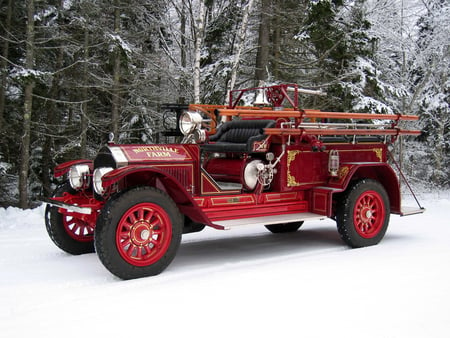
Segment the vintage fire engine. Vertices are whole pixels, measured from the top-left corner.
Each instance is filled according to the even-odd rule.
[[[351,247],[362,247],[377,244],[386,232],[391,214],[405,215],[423,212],[423,207],[402,209],[398,175],[388,163],[390,145],[401,135],[418,135],[421,131],[400,129],[400,121],[416,121],[418,116],[404,115],[327,112],[299,108],[300,93],[322,94],[292,85],[283,85],[231,91],[227,106],[191,105],[180,115],[179,128],[185,136],[181,144],[158,144],[134,145],[109,143],[101,149],[94,160],[83,159],[64,163],[56,167],[53,175],[67,178],[55,191],[46,208],[46,228],[53,242],[64,251],[76,255],[95,251],[103,264],[113,274],[125,280],[159,274],[170,264],[176,254],[183,233],[200,231],[206,226],[221,230],[248,225],[263,225],[272,233],[287,233],[297,231],[305,220],[335,219],[340,237]],[[240,101],[251,96],[258,98],[253,106],[237,106]]]

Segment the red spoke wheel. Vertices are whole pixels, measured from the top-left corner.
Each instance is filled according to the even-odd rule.
[[[47,205],[45,212],[45,220],[47,232],[54,243],[65,252],[76,255],[94,252],[94,225],[82,219],[76,217],[76,214],[53,206]],[[72,189],[68,183],[65,183],[57,188],[54,193],[53,196],[57,197],[66,196],[65,202],[69,204],[74,204],[80,197],[76,191]]]
[[[351,247],[362,247],[377,244],[384,236],[388,226],[390,213],[390,206],[388,196],[383,186],[377,181],[370,179],[364,179],[357,182],[350,186],[339,201],[336,216],[338,230],[343,240]]]
[[[72,216],[72,212],[68,212],[62,215],[62,221],[65,229],[68,235],[77,241],[84,242],[93,242],[94,230],[94,226],[83,220]]]
[[[180,244],[183,225],[181,216],[173,200],[163,192],[151,187],[139,187],[123,192],[106,203],[99,216],[95,230],[95,245],[97,253],[101,261],[110,272],[123,279],[139,278],[158,274],[164,270],[174,258]]]
[[[141,203],[129,209],[122,217],[117,228],[116,239],[116,244],[120,254],[124,260],[131,264],[138,266],[145,266],[157,262],[166,252],[170,245],[172,234],[171,220],[168,214],[161,206],[151,203]]]
[[[366,191],[360,195],[355,204],[353,218],[353,222],[356,230],[359,235],[365,238],[371,238],[376,236],[381,231],[386,213],[383,200],[381,196],[378,192],[370,190],[371,191]]]

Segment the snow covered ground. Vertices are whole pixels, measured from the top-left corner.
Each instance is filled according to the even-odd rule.
[[[60,251],[47,237],[43,219],[43,208],[24,211],[14,208],[0,209],[0,336],[5,337],[91,337],[98,333],[103,337],[136,336],[161,337],[429,337],[450,337],[450,191],[423,196],[422,204],[427,208],[426,214],[406,217],[393,216],[386,237],[378,246],[361,249],[348,249],[341,241],[332,220],[306,223],[298,233],[275,235],[260,227],[244,227],[226,232],[209,229],[199,233],[185,235],[177,257],[165,272],[159,276],[129,281],[121,281],[110,274],[101,264],[95,254],[72,256]]]

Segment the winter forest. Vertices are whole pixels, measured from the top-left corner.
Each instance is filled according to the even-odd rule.
[[[228,90],[280,83],[295,83],[304,88],[324,90],[328,96],[302,96],[301,107],[337,111],[420,115],[420,121],[414,127],[424,131],[418,138],[402,138],[401,166],[413,184],[448,188],[450,183],[450,117],[449,111],[450,7],[448,0],[129,0],[0,0],[0,206],[31,207],[43,195],[48,196],[56,184],[51,173],[55,165],[69,160],[94,157],[96,152],[107,140],[107,135],[112,131],[120,143],[152,143],[167,142],[161,134],[167,124],[160,109],[163,103],[195,103],[224,104]]]

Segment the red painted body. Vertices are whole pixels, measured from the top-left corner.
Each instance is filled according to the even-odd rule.
[[[400,212],[400,197],[398,181],[395,173],[387,163],[387,147],[385,143],[335,144],[326,144],[325,151],[312,151],[310,144],[299,143],[286,146],[285,155],[277,166],[277,171],[269,188],[262,190],[257,188],[250,193],[242,189],[222,190],[215,179],[238,183],[246,160],[241,158],[214,158],[202,165],[200,157],[200,146],[195,144],[168,144],[163,146],[133,145],[109,145],[110,148],[118,147],[122,149],[128,160],[127,165],[112,171],[104,176],[103,185],[110,195],[132,186],[143,185],[155,186],[167,192],[177,204],[182,212],[194,221],[218,228],[223,228],[214,224],[214,221],[290,213],[311,212],[329,217],[334,217],[333,198],[336,194],[345,190],[351,180],[358,178],[373,178],[381,182],[390,196],[392,214]],[[340,165],[337,177],[330,177],[328,170],[328,158],[331,150],[338,150],[340,155]],[[101,209],[103,202],[96,202],[92,195],[86,195],[86,203],[77,203]],[[270,148],[277,158],[282,152],[282,143],[275,140]]]

